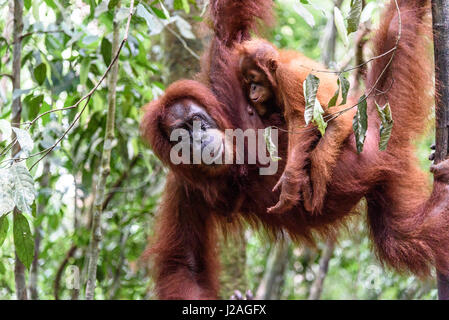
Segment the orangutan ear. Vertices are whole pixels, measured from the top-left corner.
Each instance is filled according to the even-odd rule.
[[[271,59],[268,62],[268,66],[269,70],[273,73],[276,72],[277,68],[278,68],[278,64],[277,60]]]

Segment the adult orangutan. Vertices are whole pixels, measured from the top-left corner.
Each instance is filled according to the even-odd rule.
[[[400,271],[408,270],[420,276],[427,276],[434,265],[444,275],[449,275],[449,164],[447,160],[431,168],[435,178],[432,192],[429,196],[426,175],[419,170],[411,142],[421,132],[431,107],[431,64],[426,45],[428,0],[398,0],[402,19],[401,37],[393,60],[389,63],[393,51],[372,62],[367,77],[367,88],[375,87],[376,96],[368,98],[369,126],[363,152],[358,155],[353,134],[346,140],[332,174],[323,205],[322,214],[308,214],[301,203],[283,214],[268,214],[266,209],[276,204],[280,193],[271,191],[283,169],[288,136],[281,132],[279,146],[281,165],[276,175],[259,175],[258,165],[175,165],[170,162],[170,151],[173,144],[169,138],[172,131],[183,126],[190,134],[193,120],[199,121],[203,135],[217,137],[216,132],[223,132],[226,128],[256,129],[271,126],[286,127],[279,111],[262,118],[255,112],[248,112],[249,105],[238,79],[239,62],[233,50],[236,44],[249,39],[258,19],[269,21],[271,13],[272,0],[212,0],[210,10],[215,34],[209,51],[203,59],[203,69],[197,81],[187,80],[177,82],[170,86],[162,98],[149,104],[141,125],[143,134],[161,160],[170,167],[163,199],[159,210],[155,236],[147,253],[154,259],[156,270],[155,278],[157,295],[162,299],[209,299],[217,297],[217,272],[216,233],[219,226],[227,230],[238,226],[243,219],[255,227],[264,226],[275,239],[286,231],[294,241],[314,242],[314,236],[333,236],[352,213],[351,209],[365,196],[369,212],[367,221],[378,257],[384,263]],[[381,20],[381,25],[374,38],[374,55],[380,55],[395,47],[399,23],[394,1],[387,8]],[[380,104],[390,103],[395,122],[387,151],[383,152],[378,149],[380,124],[376,115],[375,100]],[[315,130],[309,132],[310,138],[319,141],[320,135]]]

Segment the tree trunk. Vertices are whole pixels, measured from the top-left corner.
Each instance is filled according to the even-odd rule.
[[[96,283],[96,277],[98,260],[100,248],[99,246],[102,239],[101,218],[105,196],[106,181],[110,172],[110,161],[113,142],[115,138],[115,123],[116,101],[116,90],[118,71],[118,58],[112,67],[108,80],[108,106],[107,121],[100,168],[99,179],[97,185],[97,190],[94,202],[94,208],[91,241],[91,251],[89,257],[87,276],[86,295],[86,300],[93,300]],[[116,54],[119,47],[119,21],[114,18],[113,27],[112,56]],[[119,2],[116,10],[121,7]]]
[[[37,225],[34,229],[34,236],[35,234],[34,243],[34,257],[31,268],[30,275],[30,298],[33,300],[38,300],[39,297],[38,292],[38,285],[39,263],[39,259],[41,236],[41,227]],[[48,160],[45,160],[44,164],[43,175],[42,180],[40,184],[40,189],[44,190],[48,187],[49,183],[50,171],[50,164]],[[36,219],[44,210],[46,206],[42,203],[38,203],[36,207]]]
[[[256,295],[256,299],[261,300],[278,300],[281,298],[282,290],[284,284],[285,274],[287,267],[289,259],[289,252],[290,242],[288,239],[284,242],[278,243],[271,251],[267,260],[266,270],[257,290]]]
[[[308,300],[319,300],[321,296],[323,289],[324,281],[326,277],[328,272],[329,264],[331,258],[335,247],[335,240],[329,239],[326,243],[325,247],[320,258],[319,265],[319,270],[315,280],[310,290],[310,294],[309,295]]]
[[[21,80],[20,76],[21,68],[22,34],[23,30],[23,0],[14,0],[14,15],[13,19],[14,23],[13,32],[13,62],[12,66],[13,86],[13,92],[16,90],[20,90],[20,84]],[[22,300],[28,300],[25,273],[25,267],[16,254],[15,257],[15,279],[17,299]],[[22,108],[21,97],[17,96],[12,102],[11,118],[12,126],[19,127],[20,125]],[[15,143],[12,149],[12,159],[21,151],[19,143]],[[19,214],[19,212],[15,207],[13,215]],[[15,139],[15,133],[11,139]]]
[[[435,58],[435,80],[436,86],[435,90],[436,104],[436,141],[435,162],[437,163],[446,159],[448,154],[449,124],[449,2],[446,0],[432,0],[433,27]],[[449,278],[438,273],[438,291],[439,299],[444,300],[449,300]]]

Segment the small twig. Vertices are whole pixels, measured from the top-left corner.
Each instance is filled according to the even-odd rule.
[[[25,38],[34,34],[41,34],[58,33],[62,33],[65,31],[61,30],[49,30],[45,31],[39,31],[29,32],[24,34],[20,36],[20,39],[23,40]]]

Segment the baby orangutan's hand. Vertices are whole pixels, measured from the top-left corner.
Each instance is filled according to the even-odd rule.
[[[268,208],[267,213],[284,213],[294,207],[298,203],[301,198],[300,194],[303,187],[307,182],[307,178],[302,178],[299,180],[286,170],[282,175],[275,186],[272,191],[274,192],[281,188],[281,192],[280,197],[278,202],[275,206]],[[307,177],[307,174],[301,175],[303,177]]]

